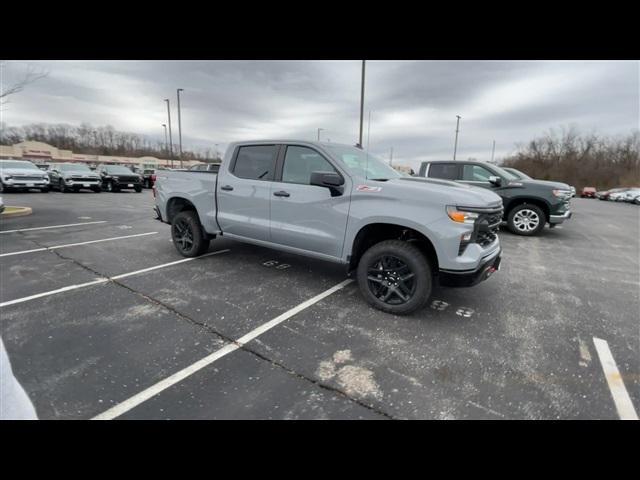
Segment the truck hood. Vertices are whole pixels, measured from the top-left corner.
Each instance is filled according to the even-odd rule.
[[[67,170],[63,172],[60,173],[65,177],[72,176],[79,176],[88,177],[99,178],[99,175],[93,171],[79,170]]]
[[[443,200],[443,204],[461,206],[486,208],[491,207],[498,207],[502,205],[502,199],[496,194],[486,189],[446,180],[434,179],[430,179],[422,177],[400,177],[391,179],[385,182],[384,189],[396,189],[400,198],[407,195],[419,195],[423,192],[428,192],[437,194],[438,198]]]
[[[535,180],[531,179],[532,180],[514,180],[513,183],[521,183],[526,186],[528,185],[535,186],[545,186],[551,189],[565,190],[569,190],[572,188],[568,184],[557,182],[539,180]]]
[[[0,170],[0,174],[4,176],[7,175],[18,175],[39,176],[46,176],[45,172],[39,169],[21,168],[4,168]]]

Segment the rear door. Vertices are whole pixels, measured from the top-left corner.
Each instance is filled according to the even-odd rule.
[[[217,220],[222,232],[248,238],[266,241],[270,241],[270,201],[271,185],[275,176],[276,160],[279,146],[271,143],[266,145],[242,145],[236,148],[230,163],[223,167],[219,174],[217,192]]]
[[[341,257],[349,208],[350,180],[329,159],[311,147],[291,144],[283,147],[280,153],[277,176],[271,187],[271,239],[274,243],[335,257]],[[310,178],[313,171],[336,172],[345,179],[344,194],[332,196],[330,188],[310,185]]]

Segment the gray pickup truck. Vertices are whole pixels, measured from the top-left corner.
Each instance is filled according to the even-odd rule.
[[[447,286],[472,286],[486,279],[500,267],[501,249],[497,233],[503,212],[502,200],[489,190],[442,180],[418,178],[403,175],[379,159],[354,146],[306,141],[275,140],[232,143],[227,149],[218,174],[205,175],[187,171],[158,171],[154,190],[156,218],[171,225],[173,243],[180,254],[189,257],[201,255],[208,249],[210,241],[218,236],[343,264],[347,267],[347,275],[355,272],[362,294],[371,305],[389,313],[406,314],[416,311],[427,303],[435,282]]]

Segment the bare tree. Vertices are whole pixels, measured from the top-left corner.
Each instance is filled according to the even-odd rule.
[[[27,68],[23,76],[16,82],[5,87],[4,76],[4,70],[6,66],[5,62],[0,62],[0,108],[10,102],[8,99],[11,95],[14,95],[24,90],[25,87],[34,82],[49,75],[49,71],[35,66],[32,64],[28,64]]]

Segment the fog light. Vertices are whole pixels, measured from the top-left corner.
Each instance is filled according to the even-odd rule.
[[[461,237],[461,241],[464,242],[468,242],[471,240],[472,232],[470,232],[463,234]]]

